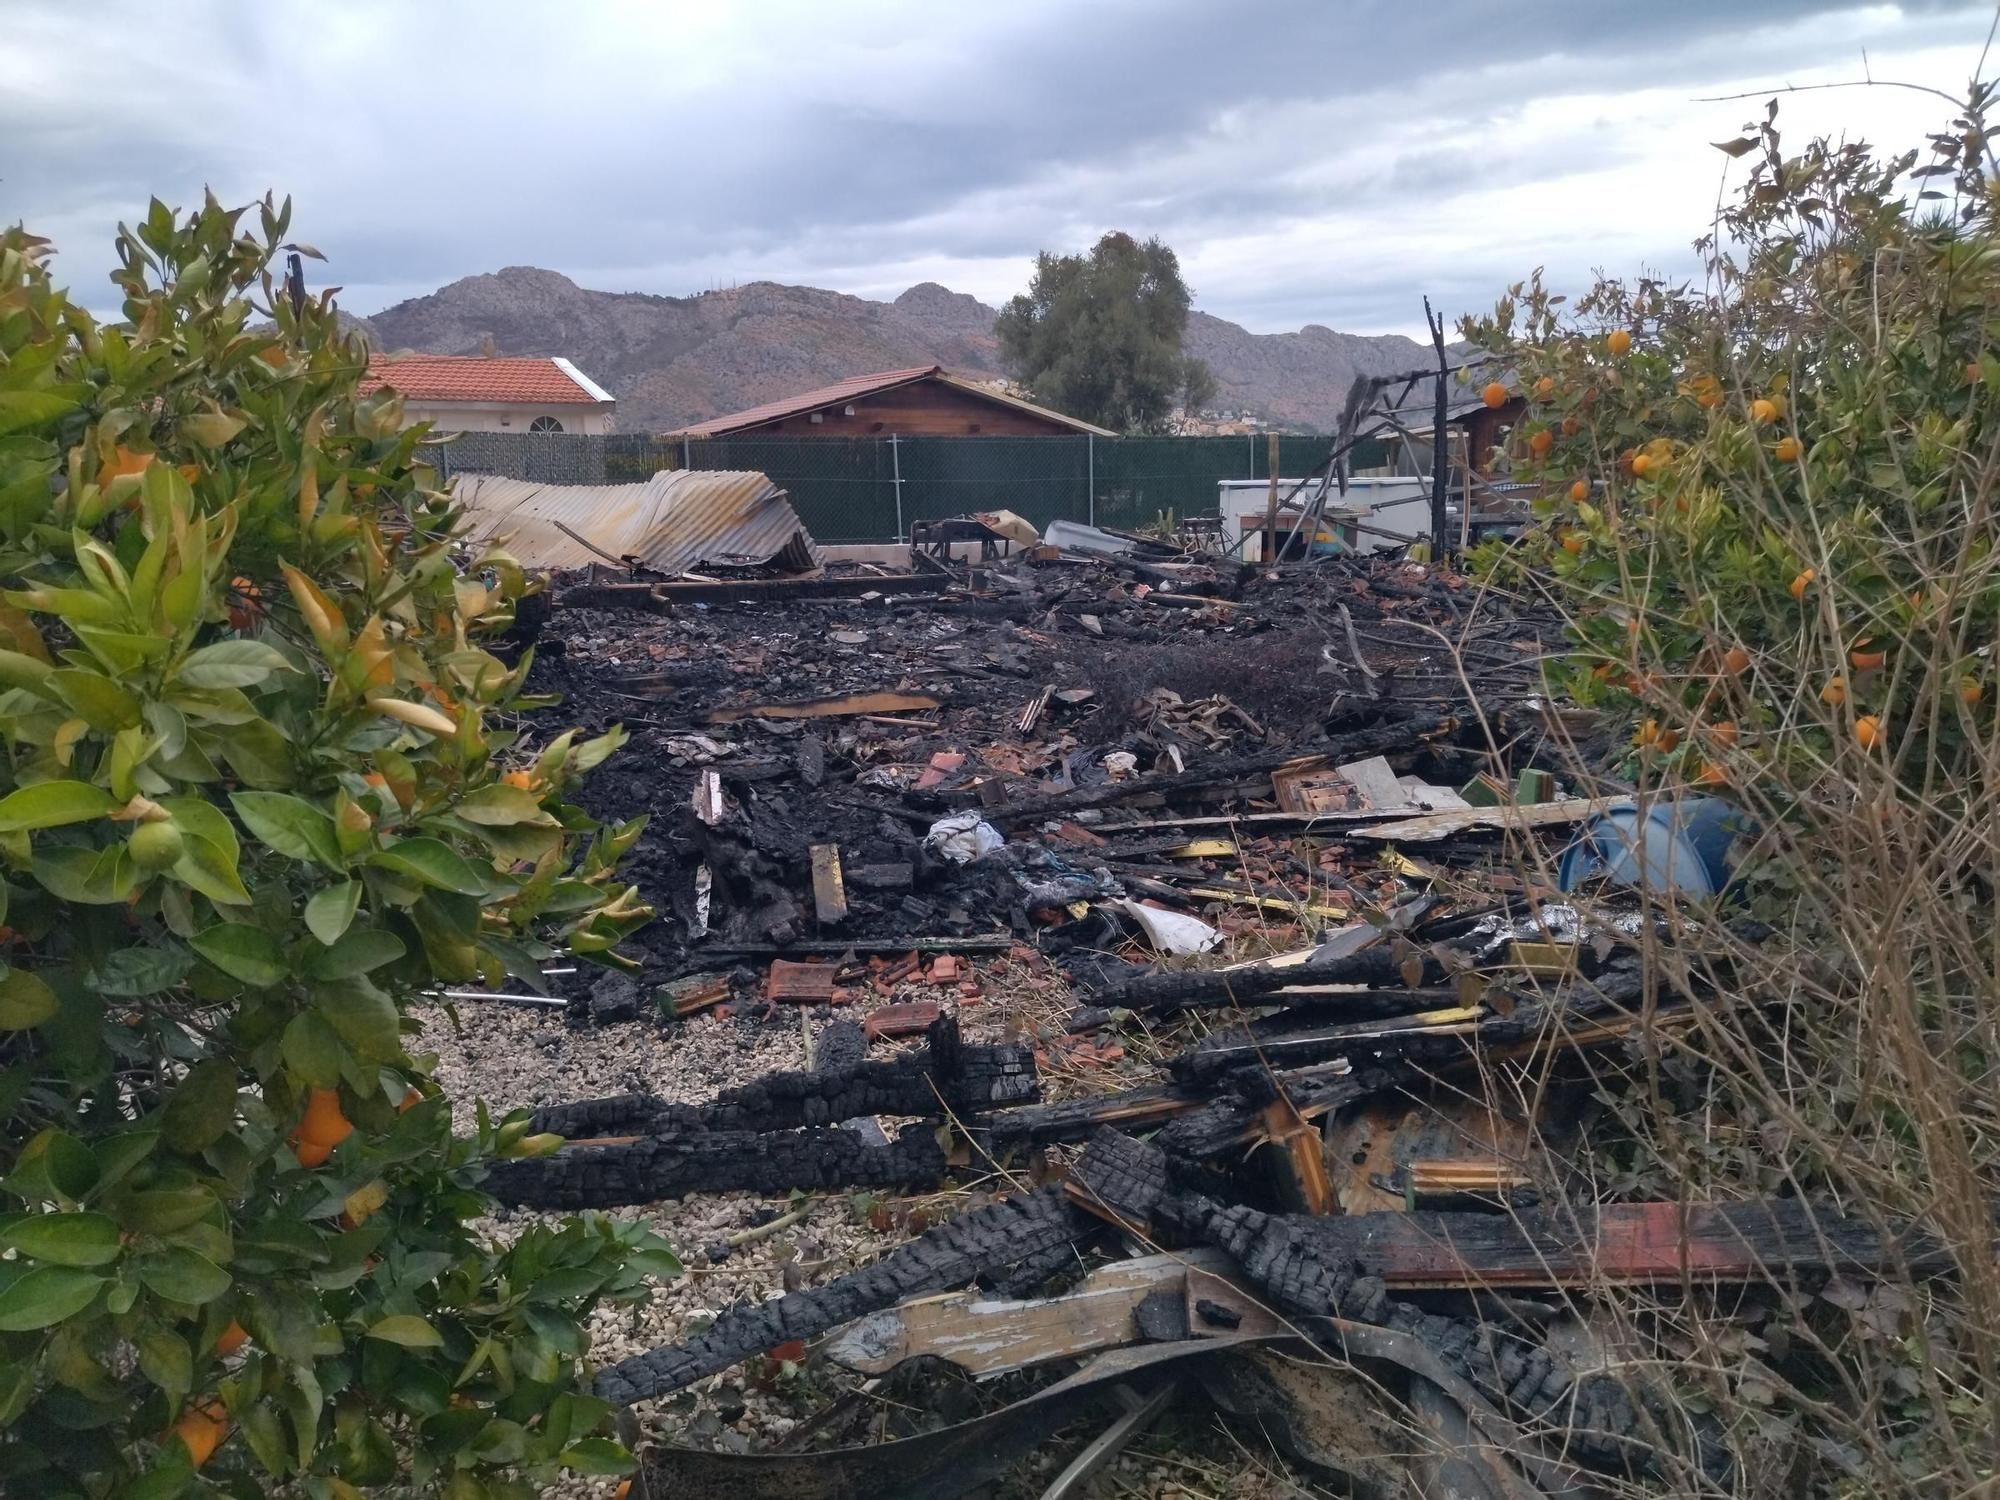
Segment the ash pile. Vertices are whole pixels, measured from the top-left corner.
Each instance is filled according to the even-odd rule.
[[[1754,1300],[1773,1278],[1806,1284],[1946,1261],[1925,1239],[1780,1197],[1687,1209],[1616,1175],[1592,1137],[1622,1089],[1718,996],[1710,980],[1642,978],[1639,947],[1673,940],[1659,904],[1724,885],[1729,824],[1706,805],[1570,795],[1614,749],[1542,696],[1539,662],[1562,632],[1461,577],[1396,559],[1342,557],[1271,571],[1123,537],[1117,550],[1047,549],[884,572],[669,581],[579,576],[560,589],[534,682],[564,695],[565,721],[627,726],[633,742],[588,788],[597,815],[652,814],[630,869],[663,918],[634,942],[638,967],[554,995],[577,1027],[656,1027],[659,1048],[713,1017],[808,1027],[809,1065],[748,1078],[700,1104],[631,1092],[546,1106],[532,1127],[567,1137],[554,1156],[495,1164],[487,1188],[514,1209],[620,1208],[724,1192],[925,1204],[875,1260],[717,1313],[704,1329],[602,1367],[597,1392],[626,1409],[687,1400],[732,1370],[795,1381],[811,1413],[764,1450],[658,1441],[642,1448],[644,1493],[695,1496],[1081,1495],[1157,1426],[1191,1410],[1229,1414],[1306,1493],[1589,1494],[1614,1483],[1678,1493],[1731,1485],[1747,1456],[1703,1418],[1674,1364],[1673,1300]],[[1650,1287],[1662,1317],[1609,1317],[1606,1291]]]

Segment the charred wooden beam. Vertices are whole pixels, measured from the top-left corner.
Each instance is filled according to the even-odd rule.
[[[845,1066],[777,1072],[723,1092],[708,1106],[679,1105],[644,1094],[545,1107],[534,1114],[532,1128],[580,1140],[609,1135],[658,1135],[709,1132],[771,1132],[827,1125],[871,1115],[936,1118],[948,1112],[966,1118],[1033,1102],[1039,1097],[1039,1080],[1031,1047],[1019,1044],[969,1045],[960,1042],[955,1017],[943,1016],[928,1027],[929,1046],[891,1059],[869,1060],[864,1036],[856,1059]],[[828,1027],[836,1053],[846,1044],[834,1027]]]
[[[1321,958],[1317,954],[1302,964],[1282,965],[1260,964],[1238,968],[1143,973],[1095,993],[1091,1000],[1099,1006],[1151,1011],[1224,1006],[1283,1005],[1282,991],[1289,986],[1319,986],[1348,983],[1379,988],[1398,983],[1435,984],[1445,976],[1442,966],[1433,958],[1419,958],[1406,972],[1405,961],[1387,948],[1371,948],[1339,957]]]
[[[1448,715],[1419,716],[1335,737],[1318,746],[1268,751],[1214,761],[1200,768],[1178,773],[1155,773],[1122,781],[1008,802],[984,811],[989,822],[1003,823],[1131,801],[1148,795],[1177,796],[1279,767],[1306,754],[1344,760],[1406,748],[1430,736],[1450,731],[1456,724]]]
[[[1002,1279],[1025,1264],[1045,1262],[1051,1251],[1065,1252],[1088,1228],[1073,1212],[1059,1189],[1047,1188],[965,1213],[866,1267],[818,1288],[788,1294],[776,1300],[724,1312],[706,1331],[691,1340],[623,1360],[598,1372],[594,1386],[598,1395],[620,1407],[668,1393],[788,1341],[813,1338],[833,1328],[911,1297]]]
[[[774,1132],[698,1131],[571,1146],[543,1158],[495,1161],[488,1167],[485,1188],[496,1200],[511,1206],[570,1210],[638,1205],[700,1193],[738,1190],[774,1194],[830,1188],[878,1187],[917,1190],[935,1187],[944,1177],[948,1161],[931,1127],[916,1124],[886,1144],[875,1144],[858,1132],[839,1127]]]

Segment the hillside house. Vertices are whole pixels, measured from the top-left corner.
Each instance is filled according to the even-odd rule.
[[[662,436],[675,440],[778,436],[794,437],[1115,436],[1110,431],[1042,407],[932,365],[864,375],[677,429]]]
[[[614,431],[615,397],[561,357],[460,356],[413,354],[400,356],[373,354],[362,393],[387,385],[404,397],[406,426],[429,420],[439,432],[488,432],[602,435]]]

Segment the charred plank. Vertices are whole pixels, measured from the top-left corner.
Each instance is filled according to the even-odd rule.
[[[856,1131],[835,1127],[782,1132],[698,1131],[566,1148],[548,1157],[494,1162],[488,1168],[485,1186],[491,1197],[508,1206],[569,1210],[637,1205],[703,1193],[739,1190],[772,1194],[833,1188],[928,1189],[943,1181],[947,1160],[931,1128],[917,1124],[885,1144],[875,1144]]]
[[[1054,1255],[1067,1254],[1076,1238],[1090,1229],[1076,1217],[1059,1189],[1047,1188],[965,1213],[867,1267],[814,1289],[791,1293],[776,1300],[725,1312],[708,1330],[689,1341],[625,1359],[598,1372],[595,1384],[597,1395],[619,1406],[666,1394],[789,1340],[814,1338],[832,1328],[914,1296],[949,1290],[978,1281],[1004,1280],[1021,1267],[1049,1263]]]

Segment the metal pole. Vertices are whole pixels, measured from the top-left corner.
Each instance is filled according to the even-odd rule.
[[[689,470],[691,466],[690,453],[690,444],[688,439],[684,437],[682,447],[683,471]]]
[[[894,493],[895,499],[897,540],[903,540],[904,533],[902,483],[900,472],[899,445],[897,436],[893,433],[889,439],[892,452],[892,468],[894,479]]]
[[[1280,440],[1275,429],[1267,437],[1268,466],[1269,470],[1266,522],[1260,560],[1267,564],[1278,561],[1275,549],[1278,504]],[[1313,538],[1308,538],[1307,550],[1309,555]],[[1254,439],[1253,435],[1252,459],[1254,476]]]
[[[1094,434],[1087,434],[1087,466],[1088,524],[1095,525],[1094,453]]]
[[[1442,314],[1434,314],[1426,296],[1424,303],[1427,325],[1431,331],[1437,358],[1433,420],[1432,544],[1431,564],[1435,567],[1443,567],[1448,542],[1446,515],[1449,473],[1446,384],[1448,373]]]

